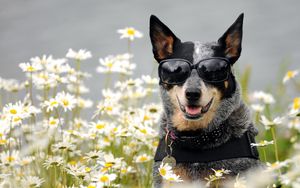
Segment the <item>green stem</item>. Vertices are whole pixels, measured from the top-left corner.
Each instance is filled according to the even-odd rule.
[[[3,101],[3,91],[4,90],[0,89],[0,93],[1,91],[0,96],[0,109],[2,109]]]
[[[274,145],[275,153],[276,162],[279,162],[279,159],[278,148],[276,136],[275,127],[273,124],[270,128],[271,129],[272,137],[274,141]],[[278,169],[280,175],[281,175],[281,171],[282,170]]]
[[[270,104],[266,104],[265,106],[265,110],[266,114],[265,112],[267,118],[270,119],[271,119],[271,113],[270,108]]]
[[[267,162],[266,150],[265,147],[262,147],[264,159],[265,162]]]
[[[31,103],[33,106],[33,85],[32,72],[30,73],[29,86],[29,94]]]
[[[216,183],[216,188],[220,187],[219,186],[219,180],[217,180]]]
[[[131,54],[131,41],[128,37],[128,47],[127,45],[128,49],[128,53]]]
[[[80,60],[76,60],[76,69],[77,73],[76,75],[76,79],[75,88],[76,86],[75,96],[77,100],[78,101],[79,101],[80,93],[80,77],[79,73],[81,65],[81,61]],[[72,120],[73,118],[74,120],[77,115],[79,117],[80,115],[79,108],[78,104],[73,111],[72,118]]]
[[[56,187],[56,167],[54,167],[54,187]]]
[[[57,118],[58,118],[59,123],[58,127],[59,125],[61,130],[61,135],[62,141],[63,143],[63,129],[62,125],[64,124],[61,124],[60,119],[61,121],[60,114],[57,108],[55,110]],[[55,137],[54,136],[54,138],[55,138]]]
[[[109,87],[111,79],[111,72],[110,72],[106,74],[105,83],[104,89],[105,87],[105,89]]]
[[[274,140],[274,145],[275,153],[275,157],[276,161],[279,161],[278,148],[276,137],[275,128],[275,126],[271,126],[270,128],[273,140]]]
[[[11,159],[11,152],[12,154],[11,147],[11,141],[10,140],[12,132],[12,117],[10,120],[9,132],[8,143],[9,155],[9,159]]]

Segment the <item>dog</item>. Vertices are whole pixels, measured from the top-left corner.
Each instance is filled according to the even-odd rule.
[[[250,111],[241,98],[241,89],[236,79],[232,68],[239,58],[242,50],[243,20],[244,16],[243,12],[216,42],[183,42],[163,23],[153,14],[150,18],[150,36],[154,58],[159,64],[158,70],[160,93],[163,105],[163,111],[160,122],[159,133],[160,139],[154,160],[153,173],[154,187],[161,187],[163,182],[158,170],[162,162],[173,166],[174,172],[186,182],[202,181],[216,170],[221,169],[230,170],[230,177],[261,165],[256,147],[252,147],[251,143],[255,142],[254,138],[258,133],[251,119]]]

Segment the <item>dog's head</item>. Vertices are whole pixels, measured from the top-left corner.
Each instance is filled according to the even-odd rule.
[[[164,24],[156,17],[152,15],[150,18],[150,35],[154,57],[160,65],[163,63],[165,64],[158,69],[165,68],[168,72],[159,72],[161,81],[160,80],[161,95],[165,110],[168,116],[172,121],[173,125],[179,130],[194,130],[207,127],[214,117],[222,100],[230,97],[236,91],[236,84],[234,76],[231,70],[231,66],[237,61],[240,56],[241,52],[243,17],[242,13],[237,19],[219,39],[215,42],[202,43],[198,42],[183,42]],[[175,74],[176,78],[170,78],[172,81],[176,80],[181,82],[169,84],[167,76],[172,76],[175,71],[180,71]],[[178,59],[179,63],[186,62],[184,67],[178,66]],[[205,61],[204,65],[196,66],[203,60]],[[223,74],[227,74],[226,79],[218,79],[218,77],[223,78]],[[191,65],[189,69],[185,68],[187,63]],[[217,77],[217,81],[211,81],[215,76]],[[180,74],[182,71],[189,72]],[[165,79],[162,82],[162,76]],[[223,67],[228,66],[228,69]]]

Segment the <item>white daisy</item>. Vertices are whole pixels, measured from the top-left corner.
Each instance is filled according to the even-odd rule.
[[[273,126],[277,125],[282,124],[282,123],[284,119],[284,117],[277,117],[272,120],[267,119],[263,114],[261,117],[261,118],[260,122],[265,126],[266,130],[270,129],[271,126]]]
[[[69,52],[66,54],[67,59],[68,58],[79,60],[82,61],[80,60],[85,60],[91,58],[92,56],[91,52],[89,51],[84,50],[86,49],[81,49],[77,52],[73,50],[71,48],[67,51]]]
[[[180,176],[173,173],[171,173],[167,174],[165,177],[164,175],[164,179],[170,182],[183,182],[183,181]]]
[[[159,81],[157,78],[153,78],[149,75],[142,75],[142,80],[147,84],[152,85],[156,85],[160,82]]]
[[[255,91],[252,96],[254,99],[262,100],[263,102],[267,104],[271,104],[275,103],[275,99],[274,98],[271,94],[261,91]]]
[[[101,172],[95,175],[94,176],[92,179],[92,181],[99,183],[101,183],[103,187],[110,185],[115,179],[116,181],[117,175],[113,173],[107,174],[109,173],[103,173]]]
[[[253,143],[249,144],[253,147],[253,146],[262,147],[269,145],[274,144],[274,143],[273,139],[272,141],[263,140],[258,143]]]
[[[24,176],[24,177],[21,181],[22,187],[35,188],[41,187],[41,186],[44,182],[44,180],[43,179],[36,176]]]
[[[58,93],[56,97],[54,98],[57,100],[61,107],[63,107],[64,111],[66,112],[67,110],[71,110],[75,107],[76,103],[76,100],[74,96],[68,93],[65,93],[64,91],[59,93]]]
[[[22,70],[24,72],[35,72],[41,70],[43,69],[41,68],[43,68],[41,64],[37,63],[20,63],[19,66]]]
[[[43,57],[37,57],[39,56],[33,57],[29,60],[33,63],[31,64],[39,64],[43,66],[47,66],[46,65],[51,63],[53,60],[52,55],[49,55],[48,57],[45,55],[41,56]]]
[[[136,38],[140,38],[143,37],[143,34],[139,31],[135,29],[132,27],[125,27],[127,28],[117,30],[117,32],[121,34],[120,39],[127,38],[132,41]]]
[[[143,154],[135,157],[135,162],[138,163],[142,163],[150,161],[152,158],[151,156],[146,154]]]
[[[251,107],[255,112],[262,112],[264,110],[264,106],[259,104],[252,104]]]
[[[64,163],[64,159],[60,156],[50,156],[48,159],[47,158],[43,164],[43,165],[46,169],[50,169],[48,168],[55,166],[60,166]]]
[[[19,164],[19,152],[18,150],[14,150],[10,152],[9,151],[5,151],[1,152],[0,157],[2,166],[3,165],[8,166],[12,166],[18,164]]]
[[[52,111],[59,106],[59,102],[56,98],[52,98],[51,99],[44,101],[41,105],[44,109],[45,107],[47,112],[48,112]]]
[[[299,71],[298,70],[294,70],[292,71],[288,71],[285,75],[283,79],[283,83],[285,83],[289,80],[293,78],[297,75],[298,75]]]
[[[165,163],[164,165],[163,161],[158,169],[159,172],[162,177],[164,177],[169,174],[173,173],[172,168],[168,163]]]

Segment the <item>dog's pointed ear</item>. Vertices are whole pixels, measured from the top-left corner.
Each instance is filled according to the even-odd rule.
[[[224,53],[225,57],[227,58],[233,63],[238,60],[238,59],[240,56],[242,48],[242,43],[243,27],[243,23],[244,13],[243,13],[239,15],[239,16],[236,20],[228,29],[218,41],[219,44],[221,48]]]
[[[150,21],[150,38],[151,40],[154,57],[158,62],[172,55],[174,51],[174,46],[178,43],[180,43],[180,41],[168,27],[159,20],[156,16],[152,15],[151,14]]]

